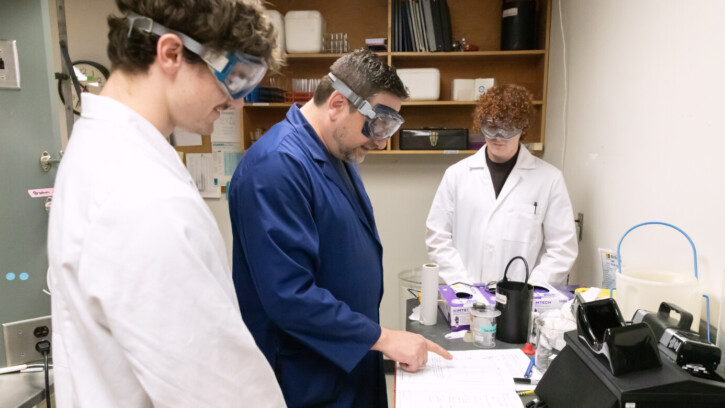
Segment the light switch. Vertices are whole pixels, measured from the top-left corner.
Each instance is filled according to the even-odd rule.
[[[16,40],[0,40],[0,89],[20,89],[20,75],[16,43]]]

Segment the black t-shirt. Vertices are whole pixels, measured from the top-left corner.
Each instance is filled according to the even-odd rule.
[[[497,198],[503,187],[509,175],[516,163],[520,149],[520,145],[518,146],[516,154],[509,160],[503,163],[496,163],[491,160],[488,154],[488,151],[485,152],[486,162],[490,172],[496,198]]]

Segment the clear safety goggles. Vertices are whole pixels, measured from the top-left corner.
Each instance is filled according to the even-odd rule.
[[[267,70],[267,66],[264,60],[256,56],[235,52],[221,53],[211,50],[185,34],[168,28],[154,21],[150,18],[127,11],[126,16],[129,21],[129,37],[134,28],[144,32],[150,32],[160,36],[169,33],[177,35],[181,40],[185,48],[201,57],[221,84],[223,89],[234,100],[242,99],[251,92],[262,80]]]
[[[403,117],[394,109],[382,104],[376,104],[373,108],[368,101],[362,98],[353,91],[343,82],[337,78],[331,73],[327,73],[332,82],[332,87],[348,99],[358,110],[365,118],[365,122],[363,126],[362,133],[367,137],[377,141],[382,141],[391,137],[400,127],[404,122]]]
[[[512,129],[505,129],[504,127],[497,125],[494,121],[488,120],[482,125],[481,129],[486,138],[490,139],[494,139],[498,137],[506,140],[511,139],[521,134],[523,130],[514,128]]]

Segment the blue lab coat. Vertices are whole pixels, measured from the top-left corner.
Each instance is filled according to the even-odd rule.
[[[297,106],[293,106],[283,121],[277,124],[249,149],[235,172],[230,185],[229,202],[234,239],[233,276],[244,321],[276,373],[286,401],[290,407],[386,407],[387,401],[381,353],[369,350],[380,336],[379,307],[383,292],[382,248],[378,235],[370,202],[355,166],[347,164],[352,185],[346,183],[329,152]]]

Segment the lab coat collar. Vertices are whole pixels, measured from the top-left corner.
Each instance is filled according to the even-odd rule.
[[[522,143],[520,147],[516,164],[513,170],[531,170],[535,169],[535,160],[533,156]],[[485,156],[487,147],[485,144],[478,152],[473,155],[468,168],[475,169],[479,169],[488,168]]]
[[[191,177],[181,161],[178,155],[165,136],[152,124],[138,113],[122,103],[109,97],[84,92],[81,94],[82,108],[81,117],[109,122],[114,124],[121,128],[131,128],[135,131],[127,132],[129,140],[134,139],[139,142],[149,146],[161,156],[166,164],[176,173],[193,186],[195,186]]]
[[[310,153],[312,154],[313,159],[319,162],[328,162],[328,151],[321,139],[312,126],[304,116],[300,110],[300,105],[295,103],[291,106],[286,115],[287,120],[292,124],[294,128],[302,127],[312,140],[313,138],[313,143],[308,143]]]
[[[310,153],[315,161],[321,166],[323,174],[338,187],[349,202],[363,224],[374,237],[380,243],[373,216],[372,206],[365,192],[362,182],[355,165],[350,164],[343,161],[343,165],[349,169],[350,178],[356,190],[357,197],[354,196],[331,161],[334,157],[326,147],[317,133],[301,112],[298,105],[296,103],[288,110],[286,118],[293,126],[298,133],[301,126],[307,135],[300,134],[302,140],[309,148]],[[311,142],[305,139],[313,139]]]

